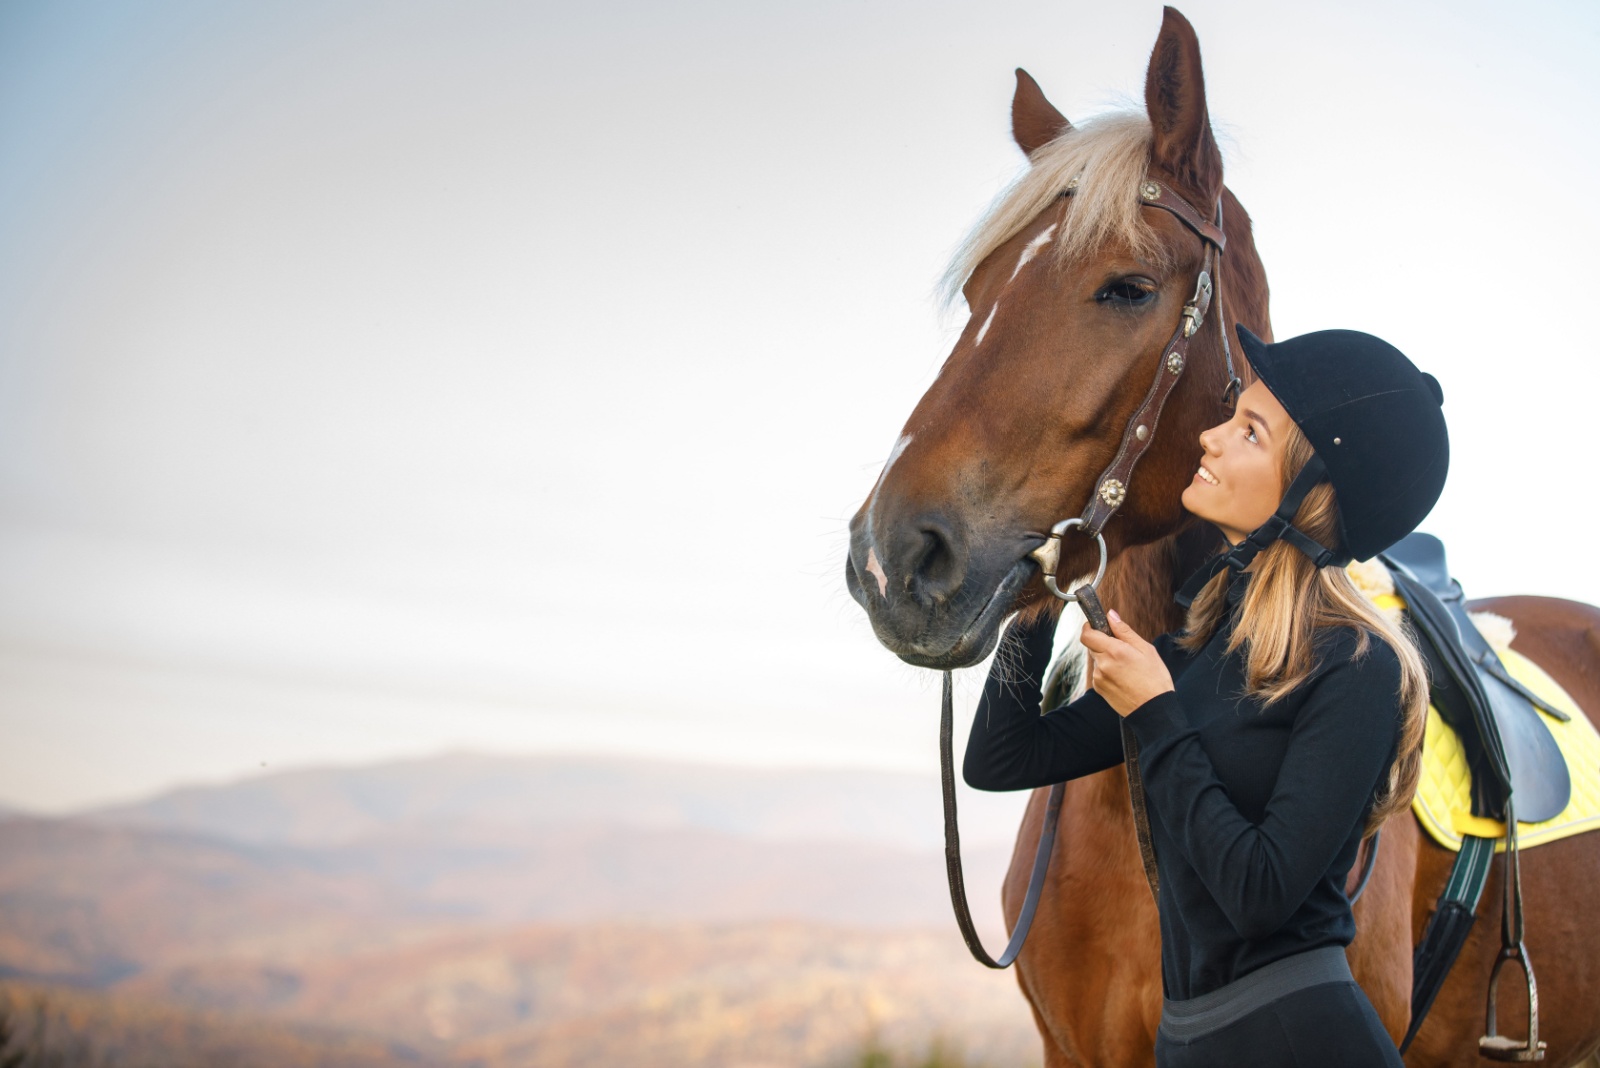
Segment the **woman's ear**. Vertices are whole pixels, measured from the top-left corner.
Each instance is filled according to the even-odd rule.
[[[1012,122],[1014,140],[1030,159],[1036,150],[1070,130],[1072,125],[1047,99],[1036,82],[1025,70],[1018,68],[1016,72],[1017,83],[1012,104]]]
[[[1150,59],[1145,89],[1147,113],[1153,126],[1152,167],[1172,179],[1204,211],[1209,211],[1222,189],[1222,160],[1210,127],[1198,41],[1191,25],[1175,8],[1165,7],[1162,27]]]

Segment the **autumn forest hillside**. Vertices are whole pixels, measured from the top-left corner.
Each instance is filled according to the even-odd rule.
[[[284,772],[233,785],[194,788],[61,820],[11,814],[0,820],[0,971],[10,1043],[56,1050],[63,1063],[122,1065],[238,1064],[555,1066],[597,1064],[822,1066],[848,1063],[867,1047],[910,1058],[940,1049],[945,1063],[1032,1063],[1037,1043],[1012,979],[972,965],[949,920],[938,843],[937,785],[928,777],[847,771],[757,771],[619,760],[496,758],[461,755],[373,767]],[[968,871],[992,938],[999,936],[997,890],[1016,802],[972,805]]]

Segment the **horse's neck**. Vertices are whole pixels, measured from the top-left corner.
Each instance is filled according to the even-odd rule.
[[[1101,588],[1101,600],[1108,609],[1115,609],[1129,625],[1148,639],[1178,628],[1183,623],[1183,613],[1173,600],[1174,590],[1188,574],[1199,566],[1214,548],[1215,535],[1207,528],[1191,527],[1151,543],[1124,549],[1109,563]]]

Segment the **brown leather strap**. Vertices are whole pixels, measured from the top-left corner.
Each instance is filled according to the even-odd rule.
[[[1139,185],[1142,205],[1168,211],[1210,246],[1221,252],[1226,247],[1226,236],[1220,226],[1207,220],[1194,206],[1168,186],[1156,180],[1148,178]]]
[[[1214,298],[1214,316],[1218,323],[1218,336],[1220,341],[1227,378],[1222,397],[1224,404],[1234,407],[1244,384],[1236,375],[1232,354],[1228,318],[1224,306],[1222,275],[1223,258],[1219,250],[1211,269]],[[1225,226],[1222,199],[1219,195],[1216,211],[1216,222],[1219,230]]]
[[[974,958],[990,968],[1004,969],[1014,962],[1027,938],[1041,895],[1055,840],[1064,793],[1064,784],[1053,784],[1048,797],[1046,812],[1022,909],[1007,946],[998,959],[991,957],[984,948],[973,923],[967,901],[960,852],[953,763],[953,682],[951,672],[946,671],[943,678],[940,735],[940,752],[947,881],[958,926],[965,942]]]
[[[1134,468],[1153,442],[1157,425],[1165,404],[1187,366],[1189,343],[1204,322],[1214,294],[1212,271],[1227,240],[1218,226],[1205,222],[1193,206],[1164,184],[1148,179],[1140,184],[1142,204],[1168,211],[1196,233],[1205,244],[1205,254],[1192,297],[1182,310],[1179,322],[1160,355],[1154,380],[1142,403],[1127,424],[1114,459],[1101,474],[1082,516],[1082,531],[1091,537],[1100,533],[1125,500]]]
[[[1151,387],[1124,430],[1117,454],[1101,475],[1081,518],[1081,531],[1090,536],[1098,535],[1124,502],[1134,468],[1152,443],[1162,410],[1188,363],[1188,344],[1204,323],[1215,289],[1212,275],[1227,240],[1220,226],[1207,222],[1186,199],[1155,179],[1147,179],[1139,185],[1142,205],[1168,211],[1198,236],[1205,245],[1205,253],[1193,293],[1173,333],[1162,350]],[[1159,872],[1153,847],[1140,766],[1138,741],[1125,721],[1120,724],[1131,803],[1141,859],[1152,896],[1159,900]],[[1111,629],[1092,583],[1073,592],[1091,625],[1108,635]],[[1221,222],[1221,203],[1219,195],[1216,218]],[[1222,326],[1226,351],[1226,322]],[[1229,373],[1232,378],[1230,352]]]
[[[1213,273],[1226,243],[1219,200],[1216,225],[1207,221],[1187,200],[1162,183],[1148,178],[1139,186],[1142,204],[1169,212],[1205,242],[1205,255],[1192,297],[1184,307],[1179,324],[1163,350],[1156,377],[1141,406],[1126,427],[1117,456],[1097,481],[1096,491],[1082,516],[1084,533],[1097,536],[1123,502],[1133,469],[1152,441],[1161,411],[1187,364],[1188,343],[1203,323],[1214,295]],[[960,852],[953,763],[953,679],[949,671],[944,673],[940,734],[940,751],[947,881],[958,926],[970,953],[982,964],[997,969],[1008,967],[1019,954],[1031,927],[1051,859],[1065,784],[1052,785],[1023,907],[1006,948],[997,960],[987,953],[976,931],[967,901]],[[1125,762],[1141,858],[1152,895],[1158,898],[1159,877],[1148,820],[1136,739],[1125,722],[1121,724]],[[1074,592],[1094,628],[1108,634],[1111,627],[1091,583]],[[1224,322],[1224,351],[1228,348]]]
[[[1130,797],[1142,866],[1153,898],[1159,903],[1159,892],[1160,880],[1149,822],[1146,798],[1139,759],[1140,748],[1137,738],[1124,718],[1120,724],[1121,735],[1124,751],[1124,763],[1128,778]]]
[[[1159,902],[1159,873],[1149,825],[1146,800],[1139,761],[1139,747],[1137,739],[1125,718],[1119,717],[1125,767],[1128,775],[1129,790],[1142,865],[1153,897]],[[1096,630],[1109,635],[1111,631],[1109,621],[1093,586],[1086,584],[1073,592],[1088,622]]]
[[[1357,861],[1347,876],[1345,888],[1345,894],[1352,906],[1358,901],[1364,892],[1374,871],[1380,843],[1381,829],[1362,839],[1358,847]]]
[[[1187,304],[1178,326],[1163,348],[1154,379],[1143,401],[1126,426],[1115,458],[1101,474],[1082,517],[1083,532],[1090,536],[1100,533],[1125,500],[1133,469],[1153,442],[1158,422],[1165,404],[1187,366],[1189,340],[1202,322],[1209,306],[1213,289],[1208,269],[1211,259],[1209,247],[1205,265],[1198,275],[1195,297]]]

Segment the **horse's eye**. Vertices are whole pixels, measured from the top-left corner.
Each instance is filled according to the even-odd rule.
[[[1095,294],[1097,302],[1133,306],[1146,303],[1155,296],[1156,290],[1152,283],[1141,279],[1123,279],[1107,285]]]

